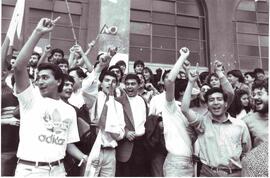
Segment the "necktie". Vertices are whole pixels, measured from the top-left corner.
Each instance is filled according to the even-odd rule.
[[[107,94],[106,98],[102,111],[100,117],[99,122],[98,126],[99,124],[100,129],[105,129],[106,120],[108,107],[107,106],[106,102],[108,101],[109,97]]]

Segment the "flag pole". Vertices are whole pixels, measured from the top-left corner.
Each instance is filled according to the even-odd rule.
[[[67,9],[70,22],[72,31],[73,37],[74,40],[76,45],[78,44],[77,38],[75,33],[74,26],[71,15],[70,10],[68,3],[68,2],[69,1],[65,0]]]
[[[51,20],[53,20],[54,14],[54,10],[55,0],[52,0],[52,4],[51,13]],[[51,46],[52,33],[52,32],[53,31],[49,32],[49,43]]]

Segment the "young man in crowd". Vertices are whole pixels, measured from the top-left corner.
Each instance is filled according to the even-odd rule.
[[[101,91],[98,92],[98,86],[93,83],[88,88],[93,91],[87,94],[92,95],[90,99],[93,98],[97,98],[93,102],[95,103],[92,112],[91,119],[92,123],[96,123],[99,129],[98,135],[90,155],[90,164],[95,167],[94,172],[90,169],[90,172],[88,172],[89,168],[87,168],[86,175],[90,176],[109,177],[114,177],[116,169],[116,153],[115,149],[118,145],[117,141],[121,140],[124,136],[125,132],[124,128],[125,126],[124,116],[122,104],[116,101],[114,97],[117,81],[117,77],[112,71],[107,71],[100,75]],[[97,148],[95,145],[98,145]]]
[[[227,73],[228,79],[235,91],[236,90],[240,90],[238,89],[243,90],[249,92],[249,87],[244,83],[245,81],[243,76],[240,70],[238,70],[234,69],[236,70],[232,70]]]
[[[140,80],[136,74],[128,74],[125,78],[125,92],[122,96],[116,99],[123,105],[125,121],[126,126],[125,127],[125,135],[124,139],[120,141],[118,146],[116,155],[117,159],[117,167],[116,176],[121,176],[127,177],[138,176],[140,177],[149,176],[149,166],[147,158],[146,149],[144,145],[144,141],[145,127],[144,125],[146,120],[148,107],[146,103],[142,97],[138,95],[138,92]]]
[[[265,80],[266,77],[265,74],[264,70],[261,68],[255,68],[254,71],[255,77],[256,75],[256,80],[261,80],[261,81]]]
[[[245,74],[244,72],[245,80],[245,84],[248,85],[250,90],[251,90],[253,84],[256,78],[255,73],[253,72],[246,72]]]
[[[27,71],[27,66],[33,50],[41,37],[45,34],[53,30],[56,21],[46,18],[42,18],[29,38],[21,50],[15,64],[14,72],[16,84],[15,85],[15,92],[19,101],[21,118],[20,119],[20,140],[17,153],[18,160],[16,169],[15,176],[32,176],[36,177],[41,176],[65,176],[66,172],[63,163],[62,163],[66,153],[66,151],[79,160],[83,161],[87,159],[87,155],[85,155],[72,143],[79,141],[79,138],[75,111],[72,107],[65,103],[60,98],[60,92],[62,91],[63,85],[62,72],[60,68],[54,64],[45,63],[38,66],[37,85],[40,91],[39,93],[35,93],[33,87],[29,81],[29,77]]]
[[[254,112],[249,113],[248,115],[243,118],[244,121],[247,125],[251,135],[253,148],[265,141],[268,141],[268,121],[269,123],[268,116],[268,83],[264,81],[258,81],[253,84],[252,89],[252,95],[254,103]]]
[[[226,113],[227,104],[227,97],[221,88],[212,88],[206,92],[205,99],[209,112],[203,115],[197,114],[189,108],[191,99],[191,91],[198,77],[198,71],[197,70],[188,72],[188,77],[189,81],[182,102],[182,109],[183,113],[187,118],[190,124],[196,129],[198,136],[197,140],[199,148],[198,155],[202,163],[200,174],[201,177],[237,176],[241,176],[241,159],[251,148],[251,141],[248,129],[245,123],[241,120],[237,120]]]
[[[57,60],[56,60],[55,64],[58,65],[58,66],[62,71],[65,75],[66,74],[68,73],[69,65],[68,61],[66,59],[62,58]]]
[[[164,176],[183,177],[192,177],[194,173],[192,156],[193,150],[192,141],[191,137],[193,136],[191,128],[186,118],[181,111],[181,107],[177,104],[176,100],[181,102],[182,97],[180,97],[181,87],[175,87],[180,85],[176,83],[183,80],[175,81],[182,65],[189,55],[189,50],[185,47],[180,49],[180,56],[176,63],[173,67],[168,76],[168,78],[165,82],[166,94],[166,98],[163,109],[162,114],[164,129],[164,133],[166,148],[168,152],[163,166]]]
[[[29,61],[29,75],[31,75],[33,79],[36,79],[37,71],[38,61],[39,63],[40,57],[41,57],[39,53],[35,52],[33,52]]]
[[[142,75],[143,71],[143,70],[145,66],[144,62],[140,60],[136,60],[134,63],[133,67],[134,71],[136,74],[141,73]]]

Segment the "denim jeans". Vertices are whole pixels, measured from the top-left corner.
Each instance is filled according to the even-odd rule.
[[[21,164],[23,163],[18,163],[16,169],[15,173],[15,177],[42,177],[47,176],[45,177],[51,176],[64,177],[66,176],[66,172],[64,166],[64,164],[62,163],[59,165],[54,166],[52,167],[46,166],[42,166],[36,167],[31,165]]]
[[[116,168],[116,162],[115,149],[109,149],[107,150],[101,149],[99,157],[99,164],[96,169],[95,176],[96,177],[113,177],[115,176]]]
[[[194,174],[194,169],[192,159],[191,157],[182,156],[174,155],[170,153],[168,153],[165,160],[163,167],[164,176],[167,177],[192,177]]]

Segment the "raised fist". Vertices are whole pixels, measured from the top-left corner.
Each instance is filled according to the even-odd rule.
[[[186,47],[182,47],[179,51],[181,56],[186,57],[188,57],[190,53],[189,49]]]
[[[223,68],[223,66],[221,62],[217,60],[215,60],[214,63],[214,71],[217,72],[222,72]]]
[[[61,18],[59,17],[58,17],[54,20],[52,20],[48,18],[42,18],[37,25],[35,30],[43,35],[44,34],[49,32],[52,31],[53,27],[54,29],[55,23]]]
[[[49,44],[45,46],[44,52],[47,53],[51,52],[52,48],[50,44]]]

